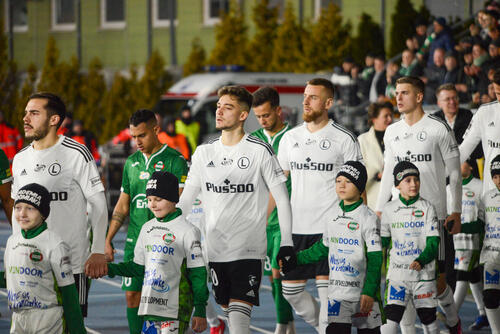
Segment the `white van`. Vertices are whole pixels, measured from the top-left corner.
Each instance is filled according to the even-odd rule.
[[[220,72],[212,73],[195,74],[182,79],[173,85],[162,97],[155,109],[164,115],[173,115],[177,116],[184,105],[190,106],[194,117],[201,125],[201,138],[206,139],[214,136],[217,132],[215,128],[215,118],[216,104],[218,99],[217,92],[219,88],[228,85],[241,85],[252,93],[262,86],[271,86],[277,89],[280,95],[280,103],[289,122],[293,125],[301,122],[303,94],[307,81],[318,77],[330,79],[331,74],[312,74],[278,73],[240,72]],[[245,131],[250,132],[260,128],[253,111],[245,123]]]

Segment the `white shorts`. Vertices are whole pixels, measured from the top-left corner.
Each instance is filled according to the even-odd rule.
[[[489,263],[485,263],[484,266],[484,290],[491,289],[493,289],[500,290],[500,264]]]
[[[407,282],[399,281],[389,280],[387,284],[386,299],[386,304],[400,305],[405,307],[411,299],[416,309],[421,308],[432,308],[437,307],[437,288],[436,281]]]
[[[379,303],[375,300],[371,311],[367,313],[360,313],[360,302],[340,301],[329,299],[328,302],[328,323],[352,323],[353,327],[364,329],[372,329],[382,325],[381,312]]]
[[[454,269],[457,270],[469,272],[476,268],[479,264],[479,256],[480,252],[477,250],[455,250],[455,258]]]
[[[21,334],[63,334],[63,309],[59,306],[46,309],[30,309],[17,311],[13,312],[12,316],[10,333]]]

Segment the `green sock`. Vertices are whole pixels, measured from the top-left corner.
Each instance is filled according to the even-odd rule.
[[[281,279],[274,279],[272,284],[273,300],[274,298],[277,314],[277,323],[286,324],[294,320],[293,315],[293,311],[291,306],[283,296],[282,291],[282,284]]]
[[[143,326],[143,316],[139,316],[138,313],[138,307],[134,308],[127,308],[127,318],[129,326],[129,330],[130,334],[140,334],[142,330]]]

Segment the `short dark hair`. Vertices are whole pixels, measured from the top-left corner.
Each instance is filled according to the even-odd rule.
[[[455,91],[453,92],[458,93],[456,88],[454,84],[450,83],[445,83],[447,84],[443,84],[438,87],[435,94],[436,94],[437,97],[440,93],[440,92],[444,90],[449,91]]]
[[[263,86],[265,87],[260,87],[258,90],[253,93],[253,107],[257,107],[262,105],[267,102],[269,102],[271,107],[271,108],[275,108],[279,106],[280,102],[280,100],[278,92],[275,88],[268,86]]]
[[[306,83],[309,85],[318,86],[322,86],[325,88],[326,88],[328,95],[333,98],[334,94],[334,86],[333,84],[330,80],[322,78],[313,78]]]
[[[493,83],[499,85],[500,85],[500,68],[496,68],[498,69],[495,69],[493,77]]]
[[[241,108],[246,111],[250,111],[250,107],[252,106],[253,98],[252,94],[248,90],[242,86],[232,85],[234,86],[224,86],[218,90],[218,96],[221,97],[225,95],[230,95],[236,97],[237,100]]]
[[[66,107],[64,103],[61,98],[57,95],[52,93],[46,92],[37,92],[29,96],[28,101],[35,99],[45,99],[48,101],[44,107],[49,113],[51,117],[53,115],[59,115],[60,119],[57,125],[58,129],[66,117]]]
[[[139,109],[132,114],[129,120],[129,125],[137,126],[141,123],[151,123],[156,124],[156,119],[155,114],[153,111],[146,109]]]
[[[410,76],[406,76],[399,78],[396,82],[396,86],[399,84],[409,84],[413,86],[417,91],[417,93],[421,93],[424,94],[425,86],[424,82],[419,78],[418,77]]]
[[[380,113],[381,110],[386,108],[390,110],[392,114],[393,112],[394,114],[394,107],[390,102],[386,101],[387,102],[379,103],[373,103],[369,105],[368,110],[368,121],[369,125],[372,125],[372,120],[378,117]]]

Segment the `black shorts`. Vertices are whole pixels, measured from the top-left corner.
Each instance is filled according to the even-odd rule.
[[[326,259],[319,262],[312,264],[302,265],[291,271],[284,276],[283,280],[298,280],[313,279],[317,276],[321,275],[328,276],[329,274],[328,260]],[[322,239],[323,234],[302,235],[298,234],[292,234],[293,243],[293,247],[295,252],[301,251],[306,249],[310,247],[318,241]]]
[[[216,302],[220,305],[228,305],[230,299],[235,299],[247,302],[257,306],[259,305],[259,291],[263,269],[263,260],[257,259],[247,259],[228,262],[209,262],[210,274]]]
[[[455,274],[454,268],[455,252],[453,240],[453,236],[448,232],[444,226],[444,220],[439,220],[440,238],[439,250],[438,257],[438,265],[439,273],[446,273],[447,277],[447,280],[455,280],[456,275]],[[452,285],[454,288],[454,284],[449,284]]]
[[[75,274],[74,277],[76,287],[79,299],[81,309],[83,317],[87,317],[88,305],[88,297],[90,286],[90,279],[83,273],[79,274]]]

